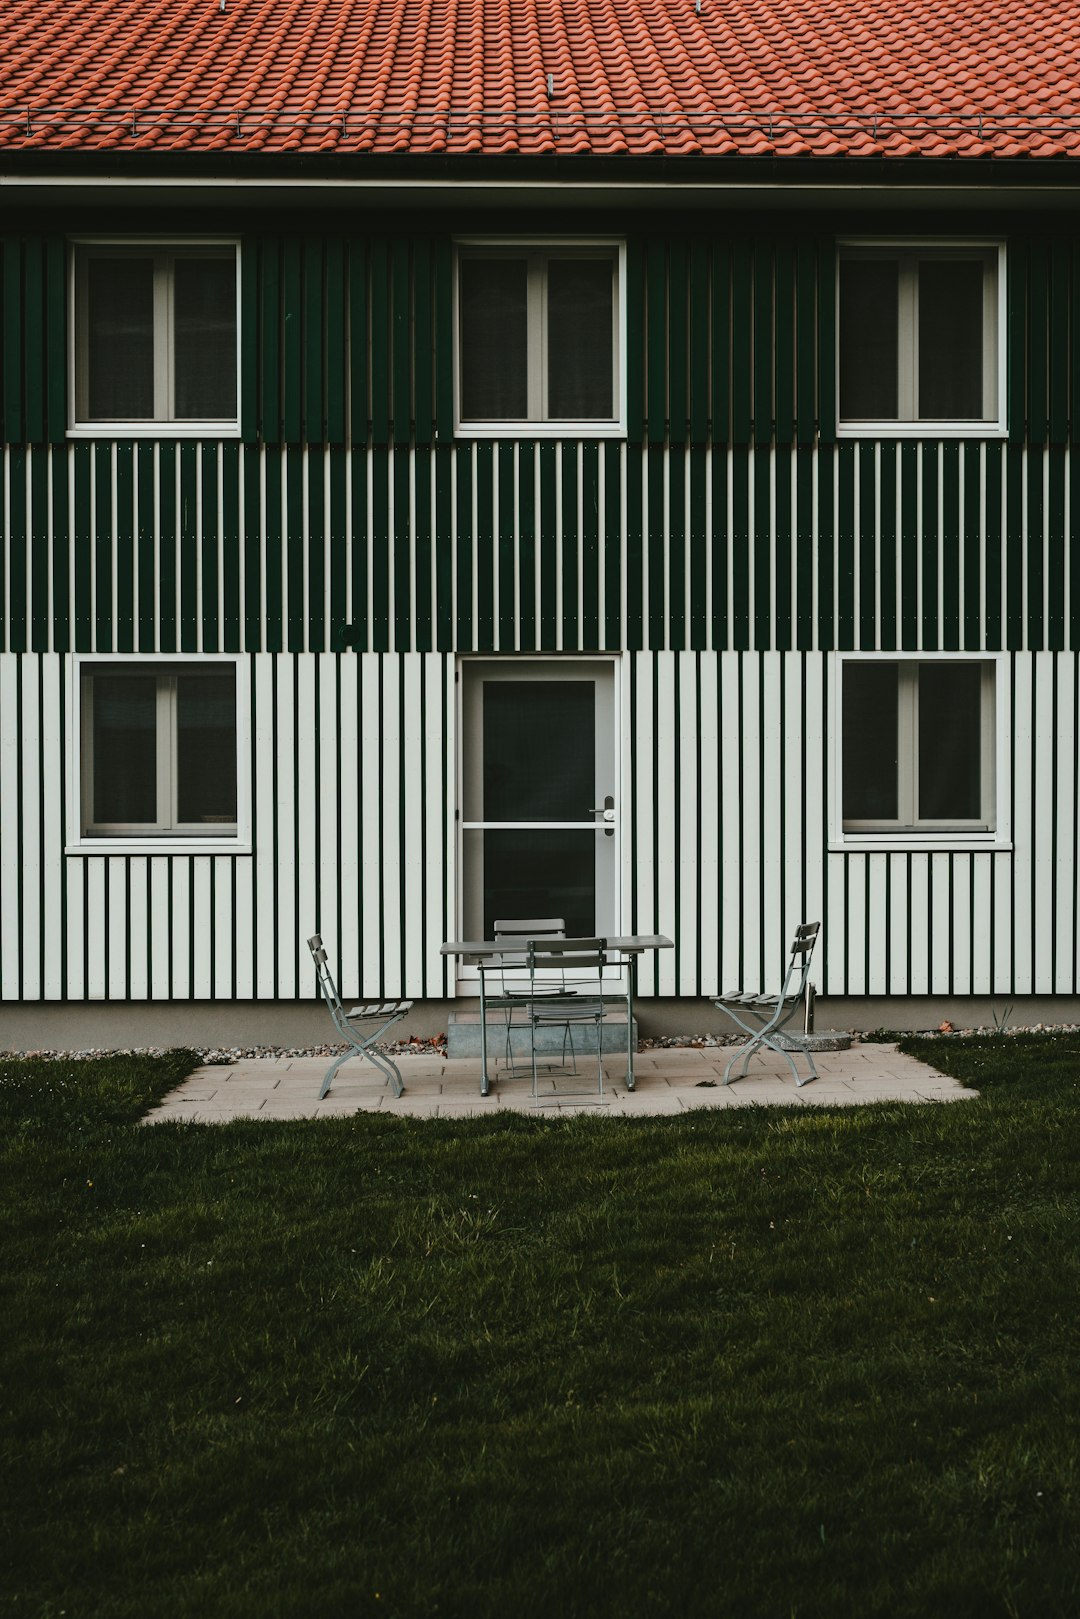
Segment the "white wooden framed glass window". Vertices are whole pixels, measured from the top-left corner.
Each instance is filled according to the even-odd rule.
[[[624,433],[624,245],[616,242],[529,243],[524,242],[459,242],[455,262],[456,307],[455,338],[457,430],[467,435],[612,436]]]
[[[206,241],[185,243],[88,241],[74,244],[72,262],[72,435],[171,433],[227,436],[239,433],[239,251],[236,242]]]
[[[864,436],[993,436],[1005,433],[1004,320],[1005,251],[1003,243],[892,243],[861,240],[842,243],[839,248],[837,288],[838,429],[842,434]]]
[[[838,847],[1003,847],[1010,833],[1003,812],[1002,784],[1008,768],[1003,752],[1009,726],[1003,711],[1007,685],[996,656],[904,654],[853,655],[840,657],[835,707],[837,740],[832,844]]]
[[[81,657],[75,661],[73,700],[78,755],[72,761],[74,847],[124,844],[125,848],[187,847],[203,852],[219,847],[236,853],[249,836],[247,746],[242,716],[247,710],[247,664],[237,657],[197,657],[160,659]]]

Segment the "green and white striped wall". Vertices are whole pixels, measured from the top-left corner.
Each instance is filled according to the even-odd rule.
[[[919,649],[1064,649],[1077,643],[1080,582],[1067,542],[1080,495],[1080,456],[1071,445],[1015,446],[994,442],[851,442],[811,449],[656,447],[591,442],[470,444],[429,449],[272,449],[235,444],[113,443],[7,448],[0,454],[0,594],[5,632],[0,650],[217,651],[496,651]]]
[[[67,854],[68,656],[30,653],[0,655],[0,999],[295,999],[316,995],[303,941],[316,928],[325,935],[348,992],[442,998],[455,988],[438,945],[457,930],[455,658],[447,654],[251,654],[246,758],[252,805],[251,854]],[[733,984],[770,984],[793,924],[811,914],[825,923],[821,987],[832,994],[1076,994],[1080,989],[1077,838],[1080,671],[1075,653],[1012,653],[999,663],[1011,719],[1008,797],[1012,847],[993,852],[829,852],[828,811],[832,654],[820,653],[655,652],[626,655],[621,661],[623,926],[670,934],[677,948],[642,967],[643,994],[710,996]]]

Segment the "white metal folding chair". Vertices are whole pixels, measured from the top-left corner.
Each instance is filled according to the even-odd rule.
[[[811,959],[820,928],[820,923],[804,923],[797,928],[782,988],[777,995],[738,991],[727,992],[714,1002],[750,1038],[731,1055],[722,1080],[725,1085],[746,1074],[750,1057],[764,1046],[784,1057],[791,1068],[798,1088],[818,1076],[809,1048],[803,1048],[810,1074],[800,1078],[791,1050],[777,1039],[804,1001]],[[741,1059],[741,1071],[733,1076],[732,1069]],[[785,1042],[795,1043],[797,1036],[785,1035]]]
[[[532,988],[528,1005],[534,1102],[540,1103],[536,1041],[538,1030],[551,1026],[564,1029],[564,1058],[568,1041],[574,1057],[573,1074],[577,1073],[573,1028],[592,1026],[595,1038],[598,1098],[603,1101],[603,1020],[607,1006],[626,1001],[626,987],[620,982],[617,993],[613,986],[629,969],[629,961],[608,949],[606,941],[600,938],[539,938],[526,942],[526,957]],[[553,969],[561,973],[562,986],[552,990],[550,976]],[[556,1093],[550,1100],[560,1101],[566,1093]]]
[[[315,935],[307,940],[315,964],[319,985],[336,1030],[348,1044],[348,1048],[331,1066],[325,1075],[319,1095],[320,1101],[328,1094],[338,1069],[355,1055],[365,1057],[384,1074],[399,1098],[404,1092],[399,1069],[387,1054],[377,1050],[376,1043],[390,1027],[408,1012],[414,1004],[410,1000],[363,1003],[345,1012],[329,968],[321,936]]]

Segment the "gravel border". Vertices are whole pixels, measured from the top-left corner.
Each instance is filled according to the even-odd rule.
[[[834,1031],[850,1035],[854,1044],[874,1044],[894,1041],[909,1035],[925,1038],[939,1038],[1002,1035],[1007,1037],[1031,1033],[1054,1034],[1080,1034],[1080,1024],[1039,1024],[1024,1026],[955,1028],[949,1023],[927,1030]],[[262,1058],[283,1059],[333,1057],[346,1048],[340,1044],[320,1044],[306,1047],[254,1046],[231,1048],[191,1048],[204,1066],[225,1065]],[[90,1048],[68,1051],[22,1049],[0,1052],[0,1060],[26,1058],[54,1061],[99,1059],[116,1056],[161,1056],[170,1048],[155,1046],[119,1048]],[[742,1043],[744,1037],[734,1034],[710,1033],[703,1035],[671,1035],[641,1038],[638,1049],[643,1052],[678,1048],[705,1049],[728,1047]],[[430,1036],[380,1043],[379,1049],[391,1055],[446,1056],[446,1033]]]

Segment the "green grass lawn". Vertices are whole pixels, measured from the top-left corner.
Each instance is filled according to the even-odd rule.
[[[1077,1305],[1080,1036],[907,1043],[984,1092],[974,1104],[824,1110],[742,1109],[651,1120],[494,1118],[429,1123],[387,1118],[137,1127],[137,1116],[186,1072],[189,1058],[0,1064],[2,1231],[0,1359],[4,1494],[0,1610],[19,1619],[353,1619],[369,1615],[517,1619],[611,1615],[1051,1619],[1080,1612]]]

